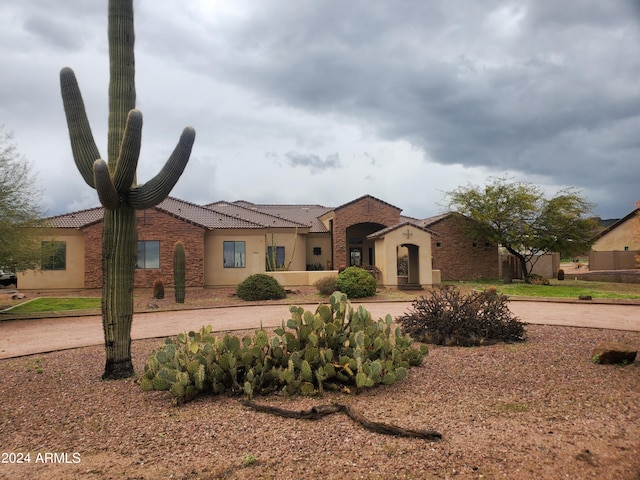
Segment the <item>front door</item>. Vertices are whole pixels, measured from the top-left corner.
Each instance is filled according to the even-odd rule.
[[[350,248],[350,266],[358,266],[358,267],[362,266],[362,249],[360,248]]]

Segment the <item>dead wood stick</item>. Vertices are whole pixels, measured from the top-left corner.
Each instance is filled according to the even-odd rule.
[[[430,440],[439,440],[443,437],[439,432],[432,430],[420,430],[406,429],[395,425],[378,422],[369,421],[361,414],[357,412],[349,406],[344,406],[345,413],[354,421],[360,424],[366,429],[373,431],[377,433],[413,438],[420,438]]]
[[[425,439],[430,440],[438,440],[443,437],[439,432],[432,430],[421,430],[407,429],[394,425],[370,421],[349,406],[337,404],[314,406],[306,410],[297,411],[284,409],[277,407],[265,405],[261,405],[249,400],[243,400],[243,405],[258,411],[289,418],[313,420],[335,413],[345,412],[349,418],[358,423],[364,428],[377,433],[404,437]]]

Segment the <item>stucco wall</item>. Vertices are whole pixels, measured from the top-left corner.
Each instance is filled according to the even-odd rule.
[[[264,230],[212,230],[205,233],[205,265],[204,282],[205,286],[232,286],[236,285],[250,275],[265,272],[265,259],[266,251]],[[224,268],[223,241],[244,241],[246,258],[244,268]]]
[[[591,250],[596,251],[625,251],[625,246],[630,251],[636,251],[640,250],[640,236],[637,231],[639,219],[634,216],[602,236],[592,245]]]
[[[52,229],[47,236],[41,238],[42,241],[58,241],[65,242],[66,246],[66,268],[63,270],[35,270],[24,272],[20,272],[16,274],[18,286],[21,290],[44,289],[73,289],[84,288],[84,273],[85,269],[84,252],[84,243],[82,233],[76,229]]]
[[[298,232],[294,229],[288,229],[277,233],[268,231],[265,235],[265,266],[266,264],[266,256],[269,246],[275,245],[277,247],[282,245],[285,249],[285,267],[289,270],[306,270],[307,256],[307,235]]]
[[[311,233],[307,235],[306,244],[306,264],[313,264],[317,263],[321,264],[324,270],[331,268],[331,241],[329,233]],[[314,248],[320,248],[320,255],[314,254]]]
[[[418,251],[417,260],[413,258],[410,267],[415,269],[417,263],[418,275],[414,270],[411,276],[421,285],[432,285],[434,282],[431,264],[431,235],[417,228],[410,226],[403,226],[402,228],[386,233],[383,238],[379,238],[375,240],[376,257],[376,265],[381,271],[380,284],[386,286],[397,286],[398,282],[397,269],[398,247],[408,242],[406,235],[407,230],[411,234],[409,242],[417,247]],[[401,248],[402,253],[407,249]]]
[[[293,271],[271,272],[265,272],[269,275],[276,279],[283,287],[304,286],[314,285],[315,282],[326,277],[337,277],[339,271],[333,270],[326,270],[322,271]]]

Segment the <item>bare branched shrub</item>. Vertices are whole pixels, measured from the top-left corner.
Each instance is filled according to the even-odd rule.
[[[504,342],[524,341],[526,335],[525,324],[512,314],[507,305],[509,298],[496,292],[495,288],[489,288],[483,291],[477,291],[464,295],[452,285],[445,285],[435,289],[429,299],[423,296],[413,302],[411,311],[397,319],[404,333],[408,334],[415,340],[426,343],[451,346],[470,346]]]

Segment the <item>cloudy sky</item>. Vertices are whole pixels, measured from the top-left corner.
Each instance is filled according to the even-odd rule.
[[[315,203],[335,207],[368,193],[402,208],[405,215],[424,217],[441,213],[444,193],[466,184],[484,185],[488,178],[504,176],[542,186],[550,195],[565,187],[578,187],[603,218],[618,218],[632,211],[640,197],[640,15],[637,0],[456,0],[339,1],[335,0],[135,0],[137,105],[144,115],[143,144],[137,179],[142,183],[159,171],[185,126],[192,125],[197,132],[192,158],[171,195],[197,203],[240,199],[263,203]],[[59,87],[59,70],[66,65],[75,69],[99,149],[106,156],[108,63],[106,0],[5,0],[0,3],[0,125],[14,132],[14,140],[37,174],[50,215],[98,205],[95,192],[83,182],[72,161]]]

